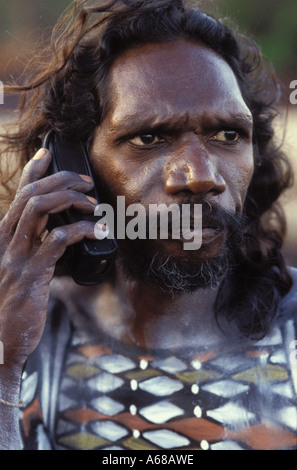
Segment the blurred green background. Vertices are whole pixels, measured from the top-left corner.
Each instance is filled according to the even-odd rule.
[[[284,124],[287,124],[284,149],[289,155],[296,174],[297,168],[296,156],[297,142],[297,106],[290,103],[289,96],[292,91],[289,86],[292,81],[297,79],[297,0],[187,0],[194,5],[200,4],[206,11],[213,14],[217,17],[224,18],[229,17],[234,23],[239,25],[239,30],[254,38],[261,47],[264,55],[273,62],[277,72],[283,83],[284,97],[282,104],[278,134],[281,140],[284,135]],[[0,78],[3,82],[10,81],[12,77],[17,78],[18,74],[26,66],[28,55],[32,54],[36,42],[49,37],[51,28],[66,7],[70,5],[71,0],[0,0]],[[288,262],[297,267],[296,235],[297,231],[297,184],[291,190],[284,199],[284,206],[287,214],[288,226],[288,233],[285,244],[284,251]],[[5,104],[12,108],[15,104],[15,100],[5,100]]]
[[[260,44],[265,55],[272,60],[279,74],[285,79],[292,75],[297,76],[297,0],[206,0],[202,1],[192,0],[193,4],[201,4],[208,11],[220,17],[229,17],[240,25],[240,30],[252,36]],[[15,55],[20,55],[25,49],[30,47],[40,35],[44,35],[55,22],[58,17],[71,2],[70,0],[0,0],[0,78],[7,77],[15,65]]]
[[[220,0],[211,2],[214,11],[218,11],[223,17],[228,16],[236,22],[240,27],[241,31],[253,37],[260,45],[264,54],[273,62],[279,74],[284,78],[297,71],[297,0]]]

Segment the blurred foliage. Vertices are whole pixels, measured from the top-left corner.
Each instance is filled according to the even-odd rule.
[[[209,12],[220,17],[229,17],[236,23],[240,25],[240,31],[252,36],[261,46],[264,54],[272,61],[280,74],[288,76],[293,74],[297,75],[297,0],[192,0],[192,4],[203,4]],[[42,33],[51,28],[65,8],[70,4],[72,0],[0,0],[0,60],[1,58],[1,49],[14,43],[15,49],[29,47],[31,42],[35,42]]]
[[[240,30],[248,35],[252,36],[261,46],[263,52],[274,64],[277,70],[282,73],[286,72],[297,71],[297,0],[219,0],[211,3],[216,3],[216,10],[221,17],[228,16],[236,23],[240,25]]]

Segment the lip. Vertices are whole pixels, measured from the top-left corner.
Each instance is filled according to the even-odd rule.
[[[168,240],[185,243],[189,243],[194,240],[199,240],[201,239],[202,245],[208,245],[213,242],[219,237],[221,236],[223,231],[224,231],[222,227],[204,227],[201,234],[201,229],[187,231],[183,230],[179,237],[172,237],[171,233],[165,234],[168,236],[164,237]],[[199,238],[202,236],[203,239]]]
[[[183,232],[181,236],[180,241],[185,242],[190,241],[194,238],[197,239],[202,236],[202,245],[206,245],[211,243],[216,240],[217,237],[219,237],[223,230],[221,227],[206,227],[202,228],[202,234],[200,229],[186,232]]]
[[[205,242],[209,242],[213,240],[218,236],[219,236],[222,231],[222,228],[220,227],[215,228],[211,227],[207,227],[202,229],[202,243]]]

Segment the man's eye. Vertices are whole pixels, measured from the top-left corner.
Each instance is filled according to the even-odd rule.
[[[212,138],[212,140],[214,140],[222,142],[237,142],[239,139],[240,141],[240,135],[237,131],[231,130],[222,130],[215,134]]]
[[[152,146],[155,144],[157,144],[164,141],[164,139],[162,139],[158,136],[154,134],[144,134],[133,137],[132,139],[129,139],[129,143],[139,147],[148,146]]]

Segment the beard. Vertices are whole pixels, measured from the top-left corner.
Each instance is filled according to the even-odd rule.
[[[219,285],[228,270],[234,263],[234,256],[243,242],[243,231],[245,224],[245,218],[239,214],[232,214],[215,204],[210,205],[200,201],[202,205],[203,221],[203,227],[217,227],[221,233],[224,233],[224,241],[216,254],[212,255],[208,247],[203,245],[199,250],[172,255],[166,254],[166,240],[156,240],[142,239],[131,240],[127,238],[118,241],[119,248],[118,261],[127,278],[140,281],[158,288],[165,292],[174,294],[188,292],[193,292],[198,289],[215,288]],[[181,201],[180,207],[184,204],[194,205],[194,201]]]

